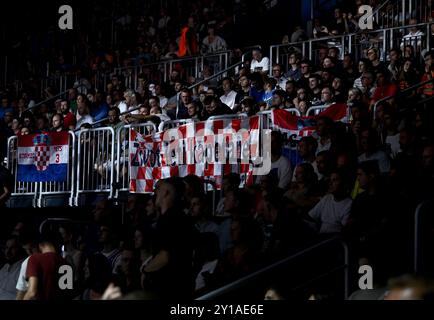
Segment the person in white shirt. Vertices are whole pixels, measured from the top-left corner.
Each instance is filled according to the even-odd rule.
[[[214,26],[210,25],[208,28],[208,35],[203,39],[202,44],[202,53],[205,54],[209,54],[215,52],[223,51],[226,50],[227,46],[226,42],[224,39],[217,35],[215,35],[215,31]]]
[[[409,33],[403,36],[402,41],[400,45],[400,49],[403,50],[405,45],[410,45],[419,52],[422,46],[422,38],[425,34],[421,31],[415,26],[409,29]],[[409,21],[409,25],[414,25],[418,24],[416,19],[412,19]]]
[[[309,211],[309,215],[313,220],[318,231],[321,234],[339,233],[346,224],[351,210],[352,200],[349,195],[351,183],[348,178],[348,172],[341,169],[338,169],[331,173],[330,182],[329,193],[320,200],[314,208]]]
[[[222,80],[222,85],[224,94],[220,97],[220,101],[228,106],[233,110],[237,107],[236,101],[237,95],[237,91],[236,93],[233,89],[232,91],[232,86],[233,82],[231,78],[227,77]]]
[[[282,65],[280,64],[275,64],[272,69],[272,74],[273,78],[276,80],[276,87],[278,87],[282,90],[285,90],[286,88],[286,83],[288,80],[287,78],[283,76],[282,67]]]
[[[390,172],[390,160],[386,152],[382,151],[377,148],[377,137],[375,133],[371,130],[368,129],[361,132],[361,137],[360,142],[363,153],[357,158],[359,163],[366,161],[373,160],[377,160],[380,170],[381,174],[386,174]]]
[[[135,96],[134,92],[131,90],[126,90],[124,94],[124,96],[125,100],[121,102],[118,106],[119,110],[120,110],[121,114],[132,108],[134,106]],[[138,114],[138,111],[137,112]]]
[[[16,292],[15,288],[20,272],[20,268],[24,258],[24,251],[21,246],[19,242],[17,237],[13,236],[7,240],[6,245],[4,251],[6,262],[0,270],[0,300],[14,300],[16,296]]]
[[[260,49],[254,49],[252,53],[252,59],[250,67],[251,72],[260,72],[265,75],[268,74],[269,70],[269,58],[265,57],[262,57],[262,54]]]

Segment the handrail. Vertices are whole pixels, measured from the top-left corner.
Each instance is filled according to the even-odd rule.
[[[382,3],[376,8],[372,12],[372,14],[368,15],[367,18],[368,19],[373,17],[378,14],[380,10],[390,2],[390,0],[387,0]]]
[[[129,109],[119,114],[121,115],[118,116],[122,116],[128,114],[129,114],[140,109],[143,105],[142,104],[140,105],[135,107],[131,109]],[[101,119],[92,123],[91,126],[94,127],[94,126],[104,122],[108,120],[108,117]],[[75,129],[75,131],[79,131],[79,129]]]
[[[218,120],[232,119],[243,118],[248,118],[248,115],[245,113],[240,113],[236,114],[230,114],[224,115],[212,116],[207,119],[207,121]]]
[[[425,85],[429,83],[434,82],[434,78],[433,78],[426,81],[424,81],[410,87],[398,92],[393,95],[388,96],[376,101],[373,107],[373,118],[375,121],[376,117],[376,112],[378,104],[382,102],[386,101],[404,93],[411,91]]]
[[[420,246],[422,241],[422,237],[420,233],[421,220],[422,210],[427,204],[432,204],[432,200],[427,200],[422,202],[416,207],[415,214],[414,220],[415,218],[414,231],[414,273],[416,273],[420,272],[420,264],[421,260],[420,253]]]
[[[231,292],[235,289],[239,288],[246,284],[251,283],[262,275],[279,267],[288,263],[305,254],[313,251],[335,241],[339,241],[342,245],[344,250],[345,260],[345,268],[348,269],[349,261],[349,253],[347,245],[343,242],[339,236],[334,236],[330,238],[323,241],[312,246],[302,250],[290,256],[272,264],[262,269],[252,273],[244,277],[206,294],[195,299],[198,300],[208,300],[213,299],[222,295],[226,293]],[[349,278],[348,280],[349,273],[345,272],[345,294],[347,298],[348,292]]]
[[[78,224],[88,224],[92,222],[92,221],[77,220],[73,220],[68,218],[48,218],[41,222],[41,223],[39,227],[39,233],[42,233],[43,229],[46,223],[51,222],[64,222]]]
[[[221,50],[223,51],[218,51],[210,53],[203,55],[202,54],[180,58],[172,59],[173,58],[161,59],[161,60],[145,64],[146,65],[138,66],[118,67],[113,69],[113,73],[114,73],[125,70],[132,69],[145,68],[151,66],[158,65],[166,63],[176,63],[186,61],[193,60],[197,58],[205,58],[215,56],[222,54],[230,53],[233,51],[231,50]]]
[[[230,70],[235,68],[240,65],[244,63],[243,61],[240,61],[219,72],[213,75],[212,76],[202,80],[188,87],[188,90],[191,90],[196,87],[208,81],[218,77],[219,76],[229,71]]]
[[[336,103],[331,103],[333,104],[325,105],[320,105],[311,107],[307,110],[306,115],[309,116],[310,112],[313,111],[325,109],[329,107],[334,104]]]
[[[41,105],[50,101],[63,95],[69,91],[71,89],[76,89],[85,86],[85,84],[81,84],[77,86],[75,86],[55,95],[54,96],[47,99],[36,104],[31,107],[27,108],[26,111],[33,109]]]

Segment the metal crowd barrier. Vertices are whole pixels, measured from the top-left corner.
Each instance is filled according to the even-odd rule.
[[[317,106],[311,107],[306,111],[307,116],[313,116],[317,115],[329,107],[330,105],[327,106],[323,105],[321,106]]]
[[[112,169],[113,172],[115,167],[115,171],[116,175],[116,181],[114,195],[115,199],[119,197],[119,192],[127,192],[129,189],[129,181],[130,177],[129,162],[129,145],[130,131],[134,130],[144,135],[153,134],[157,132],[157,129],[154,123],[148,122],[146,123],[125,125],[117,129],[116,134],[116,149],[113,151],[116,156],[116,160],[113,164]]]
[[[33,206],[36,206],[37,195],[38,189],[38,183],[34,182],[21,182],[16,180],[18,170],[17,147],[18,140],[17,136],[13,136],[8,139],[7,146],[7,167],[11,172],[15,179],[11,195],[11,199],[16,196],[33,196]]]
[[[196,119],[182,119],[178,120],[175,120],[165,121],[163,125],[163,131],[167,129],[175,128],[180,126],[194,122],[198,122],[197,121]]]
[[[418,24],[387,28],[380,29],[337,36],[333,36],[315,39],[311,39],[300,42],[285,44],[274,45],[270,46],[270,51],[269,55],[270,61],[270,76],[272,76],[272,65],[278,63],[282,64],[285,69],[289,69],[288,60],[290,54],[297,52],[317,65],[319,61],[319,56],[318,52],[321,47],[327,48],[336,47],[340,50],[340,59],[343,59],[345,53],[353,54],[357,58],[367,58],[367,53],[368,49],[374,47],[379,50],[380,60],[387,61],[389,50],[393,48],[402,48],[406,45],[412,45],[416,58],[423,54],[425,50],[429,50],[432,45],[429,40],[431,33],[431,21]],[[408,38],[403,38],[411,28],[417,28],[424,34]]]
[[[67,172],[67,180],[64,182],[39,182],[39,190],[37,204],[38,207],[44,207],[45,205],[44,200],[46,196],[59,195],[70,195],[68,203],[71,205],[73,204],[73,198],[75,189],[76,177],[76,147],[76,137],[73,131],[69,131],[69,158]]]
[[[76,138],[73,132],[69,130],[69,156],[67,170],[67,180],[64,182],[22,182],[15,179],[11,196],[13,197],[20,196],[32,196],[32,205],[35,207],[45,207],[45,201],[46,196],[69,195],[68,204],[72,205],[73,201],[73,197],[75,189],[76,175],[75,164],[76,166],[76,157],[75,152]],[[13,176],[17,177],[18,168],[17,149],[17,145],[18,139],[16,135],[8,139],[7,148],[8,155],[7,158],[7,168],[10,169]]]
[[[85,193],[108,193],[110,199],[113,195],[114,170],[112,170],[115,157],[115,132],[113,128],[109,127],[86,129],[78,131],[77,144],[77,192],[75,196],[74,205],[79,205],[80,196]]]

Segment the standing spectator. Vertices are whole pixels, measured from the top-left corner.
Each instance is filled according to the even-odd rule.
[[[195,30],[195,22],[193,17],[189,17],[186,26],[181,29],[181,36],[179,42],[178,57],[191,56],[196,56],[199,52],[199,48],[196,31]]]
[[[224,39],[219,36],[215,34],[215,27],[211,24],[208,28],[208,35],[203,39],[202,44],[202,53],[205,54],[209,54],[215,52],[223,51],[226,50],[227,46],[226,42]]]

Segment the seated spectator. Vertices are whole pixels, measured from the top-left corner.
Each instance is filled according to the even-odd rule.
[[[260,266],[261,260],[262,234],[258,224],[252,217],[237,217],[232,220],[231,227],[231,237],[234,245],[226,251],[223,257],[219,262],[213,276],[217,279],[213,280],[218,284],[222,285],[235,280],[254,271]]]
[[[233,83],[233,79],[228,77],[223,79],[222,84],[223,90],[223,94],[220,98],[221,102],[225,104],[231,108],[233,110],[237,110],[235,109],[239,106],[235,103],[240,100],[236,92],[232,89]]]
[[[425,35],[424,32],[420,31],[417,26],[415,26],[410,28],[407,34],[403,36],[402,41],[400,45],[402,51],[405,45],[410,45],[414,48],[415,48],[417,52],[420,52],[422,48],[422,37]],[[417,25],[417,22],[418,23],[416,19],[410,19],[409,24],[410,25]]]
[[[363,74],[366,72],[370,71],[370,70],[372,67],[372,65],[369,59],[365,59],[363,58],[359,60],[358,67],[358,72],[360,75],[360,77],[354,80],[354,82],[353,87],[358,89],[364,92],[364,87],[362,82]]]
[[[272,74],[273,78],[276,82],[276,89],[278,89],[285,90],[286,86],[286,83],[288,79],[283,75],[282,65],[280,64],[275,64],[272,69]]]
[[[303,212],[310,209],[317,203],[319,199],[316,194],[317,181],[318,179],[313,167],[310,163],[300,163],[295,169],[294,181],[292,182],[291,186],[284,196],[289,202],[287,205],[287,209]]]
[[[202,53],[205,54],[209,54],[215,52],[223,51],[226,50],[227,46],[226,42],[224,39],[219,36],[215,34],[215,26],[213,25],[209,25],[208,28],[208,35],[203,39],[202,44]]]
[[[276,90],[273,92],[271,104],[271,109],[284,109],[286,108],[285,99],[285,92],[282,90]]]
[[[184,182],[179,178],[169,178],[163,180],[156,191],[156,205],[160,210],[160,215],[158,218],[156,228],[156,247],[155,254],[149,262],[142,270],[145,275],[145,288],[151,288],[161,293],[163,297],[182,298],[190,298],[194,290],[194,277],[192,265],[192,258],[194,245],[197,235],[189,217],[184,214],[183,209]]]
[[[62,100],[60,106],[61,111],[63,116],[63,124],[65,129],[68,130],[74,130],[76,126],[76,119],[74,115],[70,110],[68,105],[68,101],[64,100]]]
[[[54,114],[51,119],[52,127],[50,130],[50,131],[55,132],[61,132],[65,130],[64,127],[62,114]]]
[[[301,77],[300,60],[300,56],[299,54],[294,52],[290,54],[288,59],[290,60],[288,62],[289,66],[288,71],[285,75],[286,78],[295,82],[299,81]]]
[[[411,59],[406,59],[403,61],[403,65],[397,76],[397,82],[399,90],[403,91],[404,90],[414,85],[418,82],[419,82],[419,76]]]
[[[271,135],[271,167],[270,174],[275,175],[278,180],[278,187],[282,189],[286,189],[289,185],[292,178],[292,173],[291,164],[289,160],[284,156],[282,152],[283,142],[283,137],[281,133],[277,131],[273,131]]]
[[[262,102],[266,103],[268,108],[270,107],[272,103],[273,93],[276,88],[276,80],[272,78],[266,78],[264,81],[264,88],[263,86],[264,91],[261,98],[261,102]]]
[[[321,105],[328,106],[334,103],[334,95],[330,87],[324,87],[321,91]]]
[[[260,49],[254,49],[252,53],[252,61],[250,65],[250,69],[252,73],[255,72],[260,72],[265,75],[267,75],[269,71],[269,60],[267,57],[263,57]]]
[[[89,108],[86,102],[79,102],[77,106],[77,113],[79,117],[79,119],[77,121],[75,129],[79,129],[84,125],[86,124],[91,125],[95,121],[89,113]]]
[[[107,223],[100,225],[99,234],[99,242],[102,247],[100,253],[106,257],[111,265],[112,271],[114,274],[118,274],[118,269],[121,263],[121,256],[119,248],[119,241],[120,241],[118,232],[116,231],[114,227],[109,225]]]
[[[378,148],[378,140],[376,134],[371,130],[368,129],[361,132],[361,142],[362,154],[358,158],[359,163],[366,161],[372,160],[376,160],[378,163],[380,172],[383,174],[388,174],[390,170],[390,161],[386,153]]]
[[[211,97],[207,97],[204,102],[204,107],[203,112],[202,119],[208,119],[209,117],[223,115],[229,114],[233,114],[233,112],[231,108],[221,102],[220,99]]]
[[[326,26],[322,25],[321,22],[320,18],[316,18],[314,19],[313,32],[313,37],[316,38],[320,38],[327,37],[329,36],[329,32]]]
[[[351,207],[352,201],[349,196],[350,188],[350,183],[348,180],[348,173],[343,170],[334,170],[331,175],[330,182],[329,194],[323,197],[319,202],[309,213],[309,215],[313,220],[319,233],[321,234],[340,233],[347,222]]]
[[[256,114],[256,108],[254,99],[251,97],[247,97],[242,100],[241,101],[241,111],[239,112],[247,114],[250,117]]]
[[[16,237],[9,237],[6,243],[4,250],[5,263],[0,270],[0,300],[14,300],[16,295],[16,289],[15,289],[19,276],[21,265],[25,257],[25,253],[21,246],[20,240]]]
[[[220,254],[218,238],[214,233],[200,233],[198,241],[198,246],[195,253],[194,260],[194,267],[196,276],[195,285],[195,293],[199,293],[207,290],[212,283],[210,280],[216,269],[219,259]]]
[[[330,118],[326,117],[319,117],[317,121],[316,131],[314,135],[315,138],[315,135],[317,140],[318,146],[316,151],[316,155],[317,154],[322,151],[327,151],[330,149],[331,145],[331,131],[334,124],[332,120]]]
[[[199,103],[195,101],[191,101],[187,106],[187,109],[188,115],[190,119],[199,120],[200,120],[201,109]]]
[[[213,233],[218,234],[218,225],[210,219],[211,213],[206,203],[206,200],[204,196],[199,197],[193,197],[190,202],[190,207],[189,212],[195,223],[195,226],[200,233],[212,232]]]
[[[390,97],[392,97],[388,100],[387,101],[391,104],[393,104],[395,98],[393,97],[396,95],[397,91],[397,86],[393,83],[391,82],[390,78],[390,74],[388,71],[380,70],[376,75],[377,82],[375,91],[374,92],[371,101],[371,107],[378,101],[385,98]]]
[[[372,66],[372,70],[374,74],[376,74],[380,71],[385,71],[383,70],[387,69],[383,62],[381,61],[380,60],[380,54],[378,49],[376,48],[370,48],[367,53],[369,61],[371,62]]]

